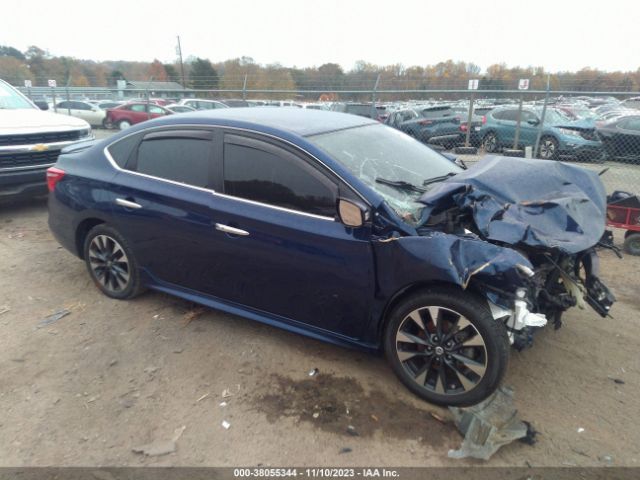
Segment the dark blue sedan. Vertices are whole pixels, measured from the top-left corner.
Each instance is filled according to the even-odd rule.
[[[544,315],[528,311],[538,304],[516,300],[532,294],[528,283],[535,267],[522,253],[500,242],[490,243],[460,223],[450,229],[431,226],[439,216],[425,216],[425,194],[463,171],[456,164],[403,133],[363,117],[317,110],[252,108],[189,113],[145,122],[104,140],[66,149],[48,173],[50,228],[62,245],[85,261],[95,285],[111,299],[130,299],[149,288],[319,339],[385,353],[394,371],[409,389],[430,402],[447,405],[471,405],[485,398],[497,388],[506,370],[510,344],[518,341],[524,329],[546,323]]]

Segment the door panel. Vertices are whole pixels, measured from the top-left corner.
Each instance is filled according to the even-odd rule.
[[[210,259],[209,266],[212,275],[208,277],[207,293],[263,311],[320,328],[334,331],[353,338],[360,337],[369,319],[374,290],[373,252],[371,248],[369,227],[349,228],[335,220],[335,201],[328,210],[321,193],[326,188],[336,188],[332,195],[337,196],[338,182],[320,167],[316,161],[294,151],[255,137],[247,138],[236,135],[226,135],[228,142],[219,153],[224,155],[225,187],[251,199],[241,199],[223,193],[213,196],[213,223],[243,230],[247,235],[234,235],[218,230],[212,245],[217,254]],[[237,175],[229,162],[235,158],[243,170],[251,170],[253,165],[260,165],[255,174]],[[233,147],[243,146],[263,152],[262,158],[249,153],[244,158],[241,150]],[[308,198],[317,198],[317,205],[306,205],[302,191],[310,192]],[[273,192],[274,205],[265,205],[268,192]],[[284,168],[279,172],[273,156],[282,160]],[[319,183],[314,187],[313,182],[303,175],[308,175]]]
[[[374,291],[373,257],[367,228],[357,229],[348,228],[336,221],[293,213],[239,200],[221,195],[214,195],[214,222],[244,230],[248,235],[238,236],[216,231],[210,247],[216,252],[209,261],[209,270],[216,273],[207,277],[207,293],[258,309],[321,328],[336,331],[350,337],[360,337],[367,322]]]

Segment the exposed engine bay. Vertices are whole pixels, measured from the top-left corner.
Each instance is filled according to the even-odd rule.
[[[499,255],[487,248],[484,258],[475,270],[464,267],[468,276],[460,286],[480,290],[488,300],[494,317],[505,322],[512,342],[517,349],[531,345],[533,331],[551,321],[557,329],[562,325],[562,313],[573,306],[584,308],[587,304],[603,317],[608,316],[615,297],[600,280],[597,248],[614,248],[601,240],[605,232],[606,198],[604,188],[597,174],[582,168],[559,162],[506,157],[487,157],[473,167],[435,186],[420,197],[419,201],[425,205],[417,230],[420,235],[434,236],[434,231],[464,239],[484,241],[519,254],[520,261]],[[480,273],[497,270],[515,270],[519,278],[500,281]]]

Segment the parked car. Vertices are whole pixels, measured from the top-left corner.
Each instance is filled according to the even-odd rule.
[[[386,119],[385,124],[404,132],[424,143],[439,145],[450,148],[460,143],[463,139],[463,132],[466,136],[466,132],[461,131],[459,118],[452,110],[449,106],[431,106],[418,109],[407,109],[391,113]]]
[[[636,110],[640,109],[640,97],[631,97],[621,102],[621,106],[625,108],[636,109]]]
[[[173,104],[171,104],[164,107],[172,113],[180,113],[191,112],[196,111],[196,109],[187,105]]]
[[[10,197],[43,195],[47,192],[46,170],[55,163],[62,147],[93,139],[90,125],[84,120],[66,115],[57,114],[52,111],[42,111],[26,97],[4,81],[0,80],[0,200]]]
[[[84,120],[93,126],[98,126],[106,128],[106,112],[97,106],[84,101],[62,101],[57,103],[54,109],[57,113],[70,115]]]
[[[218,100],[222,103],[231,108],[242,108],[249,107],[251,106],[248,101],[240,99],[221,99],[223,100]]]
[[[131,126],[144,121],[166,115],[171,114],[171,111],[161,106],[151,103],[132,102],[107,110],[106,122],[107,126],[114,126],[121,130],[128,128]]]
[[[373,118],[379,121],[384,122],[388,116],[387,107],[383,105],[376,105],[373,109],[371,103],[335,103],[331,106],[331,110],[361,116],[368,118]]]
[[[470,132],[470,145],[477,147],[481,145],[481,138],[479,134],[482,126],[486,121],[486,117],[483,113],[490,110],[486,110],[481,107],[477,108],[474,107],[472,114]],[[454,107],[451,109],[453,114],[459,119],[459,129],[461,133],[459,142],[462,144],[466,141],[466,137],[468,128],[468,106],[462,107]]]
[[[602,145],[595,131],[595,122],[591,120],[583,120],[575,121],[569,119],[557,110],[548,107],[546,113],[539,146],[539,157],[543,159],[557,159],[561,156],[569,156],[587,159],[601,160],[604,152]],[[518,107],[514,106],[495,108],[486,117],[486,121],[479,133],[485,150],[490,153],[499,152],[503,147],[512,148],[514,142],[518,116]],[[527,146],[534,146],[537,138],[541,116],[541,108],[524,106],[522,112],[518,145],[521,148]]]
[[[568,118],[572,120],[579,120],[583,119],[588,120],[595,120],[597,116],[595,112],[587,107],[579,104],[557,104],[553,107],[558,110]]]
[[[640,114],[635,115],[619,117],[609,121],[598,124],[597,131],[599,136],[603,143],[608,156],[615,158],[631,159],[636,160],[640,159]]]
[[[227,109],[155,119],[119,133],[86,149],[67,149],[50,171],[49,226],[61,245],[84,260],[96,288],[112,299],[130,299],[150,288],[328,342],[384,352],[394,371],[410,390],[430,402],[446,405],[472,405],[484,399],[498,387],[507,369],[510,342],[519,348],[529,345],[533,331],[553,319],[557,326],[563,310],[584,300],[605,317],[614,300],[598,277],[595,247],[604,233],[606,203],[603,186],[596,172],[561,163],[492,157],[465,171],[448,159],[406,135],[368,118],[318,110],[258,108]],[[546,199],[544,206],[520,205],[533,197]]]
[[[198,99],[182,99],[176,104],[188,106],[196,110],[205,110],[225,108],[229,108],[229,106],[221,102],[216,100]]]
[[[126,102],[118,101],[113,101],[108,100],[104,101],[99,101],[96,105],[99,109],[105,110],[111,108],[115,108],[119,106],[124,104]]]

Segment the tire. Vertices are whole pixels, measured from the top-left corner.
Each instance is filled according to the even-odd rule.
[[[554,137],[550,136],[545,136],[541,138],[538,150],[538,154],[539,158],[547,160],[554,160],[558,158],[558,153],[559,143]]]
[[[118,231],[106,224],[100,224],[91,229],[86,236],[83,249],[85,262],[90,275],[98,289],[108,297],[121,300],[133,298],[143,292],[144,288],[140,280],[138,265],[132,250],[125,239]]]
[[[111,127],[111,123],[106,118],[104,118],[101,125],[103,129],[110,129]]]
[[[632,255],[640,256],[640,233],[628,231],[625,235],[625,240],[623,246],[624,251],[629,254]]]
[[[510,346],[505,326],[502,322],[494,320],[485,301],[471,293],[448,288],[433,288],[413,295],[395,307],[389,315],[383,338],[385,355],[393,370],[403,384],[416,395],[431,403],[444,406],[470,406],[484,400],[498,388],[507,370]],[[432,311],[438,320],[438,328],[433,321]]]
[[[489,132],[482,138],[482,146],[487,153],[497,153],[499,150],[499,142],[497,134],[494,132]]]
[[[120,130],[123,130],[130,127],[131,125],[131,123],[127,120],[120,120],[117,125]]]

